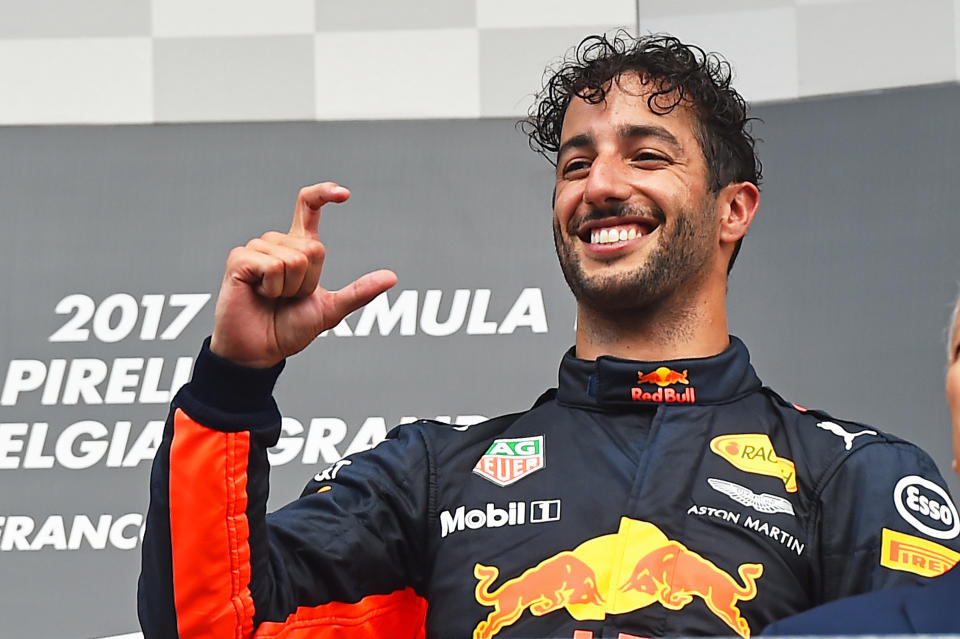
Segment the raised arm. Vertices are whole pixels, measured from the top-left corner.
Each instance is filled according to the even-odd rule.
[[[410,585],[416,576],[385,570],[410,548],[407,533],[416,534],[424,493],[418,486],[396,481],[408,464],[423,465],[424,451],[417,436],[399,436],[356,461],[333,493],[305,495],[269,520],[265,514],[269,469],[266,452],[280,437],[280,415],[271,394],[285,358],[305,348],[319,334],[396,283],[391,271],[375,271],[334,292],[318,286],[326,250],[316,234],[322,206],[347,200],[350,191],[328,182],[301,189],[289,233],[269,232],[230,253],[216,309],[214,333],[197,358],[192,379],[175,396],[153,466],[138,599],[140,621],[146,638],[252,637],[260,626],[275,630],[287,623],[303,623],[296,615],[309,615],[313,624],[328,618],[349,619],[351,614],[369,615],[370,609],[395,606],[413,636],[422,625],[422,605]],[[358,575],[372,574],[383,580],[372,583],[338,573],[351,552],[344,530],[358,530],[356,539],[378,539],[383,548],[369,548],[355,561]],[[364,508],[382,508],[380,523],[384,529],[372,535],[359,532],[367,524],[351,510],[372,489],[384,498],[363,503]],[[357,632],[377,635],[376,630],[360,625]],[[396,616],[372,615],[398,624]],[[375,592],[373,599],[359,596]]]

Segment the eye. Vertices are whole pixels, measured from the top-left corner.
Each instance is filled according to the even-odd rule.
[[[582,177],[589,173],[590,166],[591,164],[589,160],[582,158],[576,158],[570,160],[564,164],[561,171],[561,175],[565,178],[574,179],[578,177]]]
[[[644,149],[634,155],[633,162],[643,168],[654,168],[672,163],[669,157],[660,152]]]

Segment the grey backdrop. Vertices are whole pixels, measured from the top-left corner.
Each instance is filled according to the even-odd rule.
[[[159,389],[169,388],[176,358],[192,356],[211,326],[213,297],[175,340],[140,339],[147,303],[128,337],[117,341],[50,342],[49,337],[69,319],[54,308],[68,294],[86,294],[97,306],[112,294],[162,295],[161,333],[177,315],[169,295],[216,293],[226,252],[267,229],[286,229],[298,187],[320,179],[336,179],[354,190],[350,203],[326,210],[321,230],[329,249],[324,282],[339,286],[369,268],[388,266],[400,274],[399,290],[418,290],[419,307],[428,288],[443,291],[440,318],[445,317],[456,289],[491,290],[486,319],[500,325],[523,288],[540,289],[549,330],[542,334],[522,325],[510,334],[427,336],[418,325],[414,335],[326,336],[288,364],[277,393],[284,415],[318,431],[341,419],[350,431],[334,452],[342,454],[363,423],[376,434],[379,417],[389,426],[404,417],[488,415],[525,408],[554,380],[559,357],[573,341],[573,304],[555,265],[550,232],[551,167],[527,149],[511,120],[419,122],[224,124],[106,127],[0,128],[0,258],[4,268],[3,311],[0,315],[0,373],[5,387],[13,360],[65,360],[163,357]],[[756,110],[766,172],[761,209],[730,282],[731,326],[750,345],[760,377],[790,400],[878,426],[920,443],[949,474],[948,415],[943,401],[944,328],[960,274],[958,194],[960,131],[955,123],[960,87],[946,86],[764,106]],[[114,468],[151,420],[164,419],[165,403],[42,404],[40,388],[0,407],[0,538],[0,615],[10,636],[87,637],[134,632],[139,550],[115,546],[59,550],[55,525],[34,550],[20,549],[9,532],[11,517],[31,517],[38,529],[53,515],[63,515],[68,538],[74,515],[118,517],[145,512],[149,461]],[[118,439],[97,463],[86,469],[65,469],[54,443],[67,426],[86,420],[98,421],[112,439],[130,422],[127,444]],[[290,499],[325,462],[304,464],[302,453],[274,470],[272,507]],[[37,422],[50,425],[41,454],[52,457],[51,468],[22,468],[30,439],[19,422],[39,441]],[[75,440],[73,455],[88,454],[96,434]],[[101,316],[108,335],[123,319],[121,311]],[[139,389],[135,373],[114,390]],[[134,525],[118,531],[121,537],[136,537]]]

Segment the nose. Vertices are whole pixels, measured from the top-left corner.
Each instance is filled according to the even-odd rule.
[[[625,168],[622,161],[614,157],[598,156],[592,163],[584,188],[583,201],[588,204],[601,208],[612,203],[628,199],[630,194],[630,186],[624,174]]]

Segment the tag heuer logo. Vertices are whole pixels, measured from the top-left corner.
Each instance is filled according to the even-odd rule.
[[[496,439],[490,446],[474,467],[473,471],[488,480],[500,486],[506,486],[513,483],[545,466],[543,436],[513,439]]]

